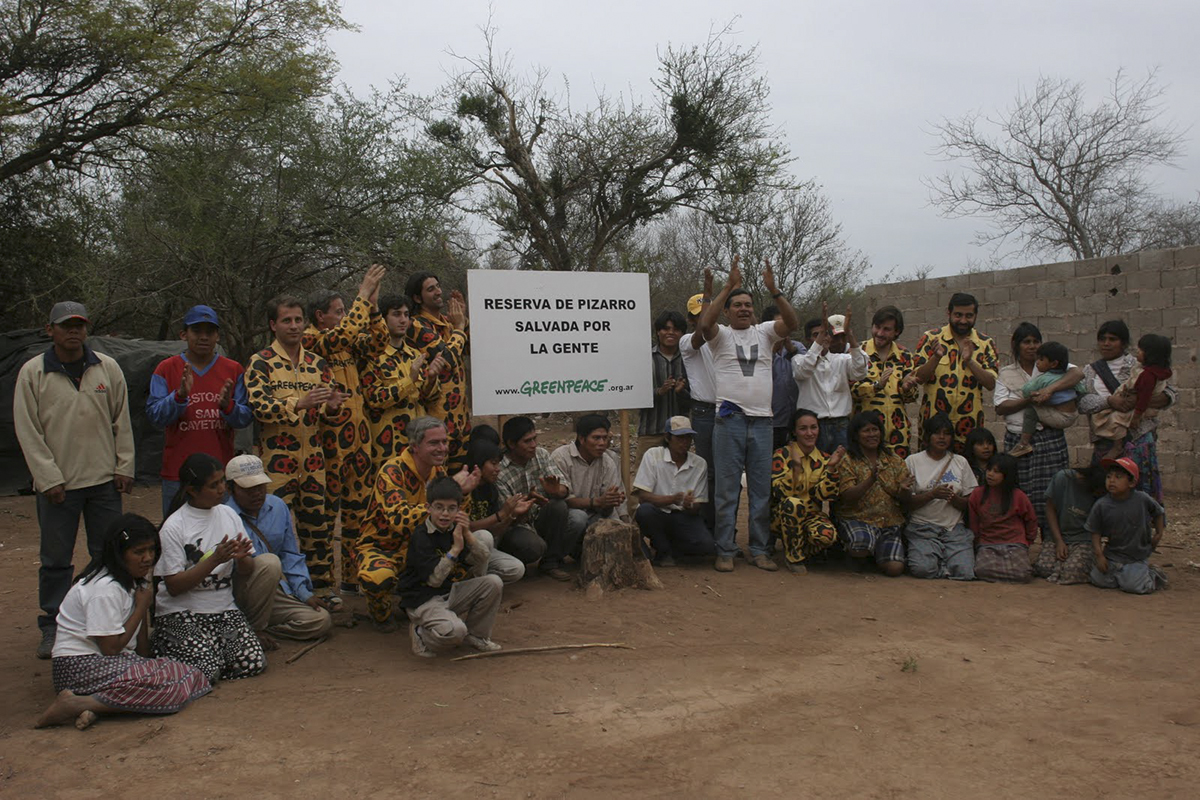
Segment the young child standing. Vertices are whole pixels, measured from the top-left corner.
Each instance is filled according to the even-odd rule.
[[[1126,443],[1131,433],[1136,434],[1144,416],[1156,416],[1158,411],[1149,407],[1152,396],[1164,391],[1167,380],[1172,377],[1171,362],[1171,341],[1166,337],[1155,334],[1146,334],[1139,339],[1136,354],[1137,360],[1141,366],[1132,370],[1130,376],[1113,394],[1133,395],[1135,399],[1134,410],[1127,412],[1121,412],[1110,409],[1104,409],[1092,415],[1093,431],[1099,437],[1113,440],[1114,444],[1107,457],[1115,460],[1124,454]]]
[[[198,453],[189,456],[180,467],[181,488],[172,502],[171,513],[161,528],[162,556],[153,573],[163,579],[158,587],[152,644],[155,654],[173,658],[200,669],[212,683],[222,679],[232,680],[257,675],[267,667],[262,644],[233,598],[234,567],[248,574],[254,570],[253,548],[235,511],[223,503],[226,489],[222,464],[210,455]]]
[[[470,518],[460,509],[464,493],[452,477],[442,476],[430,482],[426,491],[428,514],[426,521],[413,531],[408,546],[405,568],[398,581],[401,605],[408,612],[413,653],[427,659],[464,643],[478,651],[493,651],[501,648],[490,638],[501,600],[503,581],[498,575],[486,574],[490,555],[489,548],[470,532]]]
[[[1033,404],[1024,409],[1020,442],[1008,453],[1014,457],[1021,457],[1033,452],[1032,440],[1039,424],[1049,428],[1064,429],[1075,423],[1078,416],[1077,407],[1078,395],[1086,390],[1086,385],[1082,384],[1073,389],[1065,389],[1053,393],[1048,403],[1041,405]],[[1038,347],[1035,365],[1038,375],[1022,386],[1023,397],[1029,398],[1062,378],[1070,366],[1068,349],[1059,342],[1045,342]]]
[[[973,490],[969,499],[969,525],[975,536],[975,577],[980,580],[1027,583],[1033,577],[1028,547],[1037,539],[1038,527],[1036,514],[1028,497],[1018,486],[1018,466],[1015,457],[1005,454],[997,454],[989,461],[985,474],[985,484]]]
[[[977,484],[981,486],[985,484],[985,478],[988,465],[997,450],[996,440],[991,431],[983,427],[977,427],[971,431],[966,440],[965,455],[976,478]]]
[[[38,728],[73,721],[81,731],[94,722],[98,714],[126,713],[173,714],[211,690],[210,683],[199,670],[166,658],[149,659],[148,612],[153,591],[147,579],[160,553],[158,531],[150,521],[136,514],[124,514],[106,531],[98,554],[78,576],[60,606],[57,618],[58,632],[53,651],[52,672],[57,698],[37,721]]]
[[[1148,558],[1163,536],[1165,524],[1164,509],[1147,494],[1135,489],[1139,479],[1139,469],[1131,458],[1120,458],[1101,462],[1108,468],[1106,476],[1107,495],[1098,499],[1091,509],[1085,527],[1091,535],[1095,561],[1090,577],[1091,583],[1102,588],[1117,588],[1129,593],[1148,594],[1167,585],[1166,575],[1148,564]]]

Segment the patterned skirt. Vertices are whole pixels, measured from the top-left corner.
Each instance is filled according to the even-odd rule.
[[[114,710],[151,714],[171,714],[180,710],[192,701],[210,692],[210,681],[198,670],[179,662],[164,658],[145,658],[129,652],[115,655],[89,655],[57,657],[52,660],[53,685],[57,693],[67,688],[78,695],[90,695]]]
[[[987,544],[979,546],[975,555],[975,576],[978,580],[1023,583],[1031,580],[1032,572],[1028,547],[1018,544]]]
[[[1034,452],[1017,459],[1019,485],[1033,505],[1044,540],[1053,542],[1045,519],[1046,491],[1054,475],[1059,471],[1069,467],[1069,453],[1064,430],[1045,428],[1034,434],[1032,442]],[[1019,443],[1020,433],[1006,432],[1004,439],[1004,451],[1009,451]]]
[[[1056,555],[1054,541],[1052,537],[1045,539],[1040,555],[1034,566],[1034,573],[1052,583],[1062,585],[1081,584],[1088,583],[1091,570],[1094,563],[1094,553],[1091,543],[1068,544],[1068,555],[1066,561],[1059,561]]]

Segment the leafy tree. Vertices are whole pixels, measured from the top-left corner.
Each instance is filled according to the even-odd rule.
[[[335,62],[320,42],[328,31],[346,27],[333,1],[321,0],[4,0],[0,5],[0,182],[45,165],[70,170],[121,162],[149,131],[184,131],[228,122],[261,111],[265,104],[319,94],[327,84]]]
[[[610,247],[628,239],[636,228],[677,208],[712,208],[754,192],[776,179],[789,157],[768,119],[768,85],[758,71],[756,48],[743,49],[728,43],[728,29],[712,34],[703,45],[667,49],[661,53],[653,103],[598,96],[593,106],[581,111],[546,90],[544,71],[527,80],[516,75],[509,59],[495,57],[492,29],[486,32],[487,52],[479,59],[464,59],[467,67],[446,89],[443,100],[425,109],[429,134],[447,155],[475,177],[480,188],[466,196],[464,206],[489,218],[523,266],[559,270],[598,269]]]
[[[1160,124],[1162,90],[1152,73],[1140,82],[1131,82],[1119,71],[1105,100],[1090,107],[1082,83],[1043,77],[1031,93],[1020,92],[1008,110],[992,118],[973,113],[935,125],[939,154],[962,163],[962,172],[949,172],[928,183],[932,201],[947,216],[983,215],[992,219],[997,230],[979,235],[980,241],[1001,243],[1012,236],[1031,254],[1058,254],[1067,252],[1079,260],[1136,250],[1147,228],[1147,218],[1158,202],[1146,174],[1149,167],[1172,163],[1180,154],[1184,135],[1171,126]]]

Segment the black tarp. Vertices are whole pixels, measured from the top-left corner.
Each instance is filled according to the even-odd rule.
[[[179,341],[154,341],[98,336],[90,336],[86,343],[95,350],[114,358],[123,370],[127,384],[136,458],[136,478],[137,482],[158,483],[163,443],[163,433],[151,425],[144,412],[151,376],[158,363],[165,358],[182,351],[183,343]],[[29,359],[42,353],[50,346],[50,340],[43,330],[29,329],[0,334],[0,497],[31,491],[31,479],[18,443],[13,422],[13,400],[16,381],[20,369]]]

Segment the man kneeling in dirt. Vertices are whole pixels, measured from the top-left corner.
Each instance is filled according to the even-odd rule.
[[[266,650],[276,649],[275,637],[296,640],[317,639],[331,632],[332,620],[326,602],[313,594],[313,587],[305,559],[298,549],[290,510],[283,500],[266,492],[271,480],[257,456],[241,454],[228,462],[225,473],[229,495],[224,503],[238,513],[256,553],[254,571],[244,578],[239,570],[234,581],[235,598]]]
[[[485,541],[472,535],[469,516],[460,509],[464,493],[454,478],[442,476],[431,481],[425,491],[429,517],[414,529],[409,540],[404,570],[399,579],[401,606],[408,612],[413,652],[420,657],[431,658],[462,643],[478,651],[496,651],[501,647],[490,639],[501,600],[503,583],[499,575],[487,574],[490,550]]]

